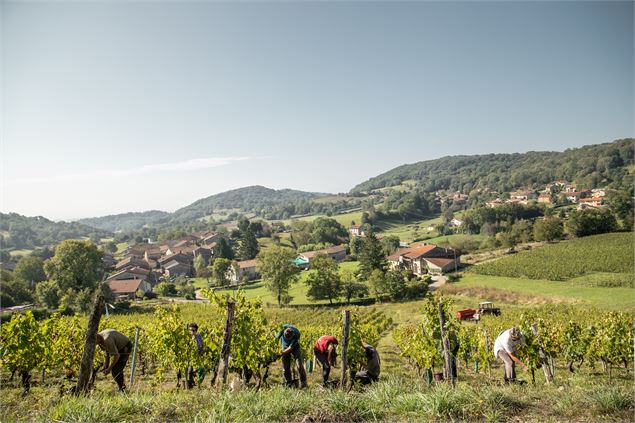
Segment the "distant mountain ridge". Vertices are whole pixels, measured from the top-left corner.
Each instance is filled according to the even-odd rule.
[[[201,199],[187,206],[175,211],[172,216],[172,222],[179,223],[209,215],[215,210],[224,209],[239,209],[244,212],[253,212],[262,215],[264,211],[289,204],[301,202],[307,202],[325,196],[330,195],[325,193],[317,193],[288,189],[283,189],[277,190],[258,185],[254,185],[224,192]]]
[[[57,244],[66,239],[76,239],[87,238],[98,239],[112,236],[111,232],[105,230],[94,228],[78,222],[54,222],[42,216],[30,217],[23,216],[16,213],[0,213],[0,248],[5,249],[9,248],[16,249],[39,247],[50,245]]]
[[[550,182],[565,179],[583,188],[606,187],[619,189],[628,188],[632,190],[635,172],[634,157],[634,138],[626,138],[609,143],[585,146],[558,152],[530,152],[524,153],[451,156],[399,166],[354,187],[350,192],[354,196],[337,198],[335,202],[317,201],[331,194],[285,189],[277,190],[257,185],[230,190],[201,199],[172,213],[156,210],[126,213],[83,219],[71,223],[61,222],[56,223],[42,217],[32,218],[21,216],[14,213],[0,215],[4,226],[0,226],[1,248],[34,245],[53,244],[68,238],[107,236],[119,231],[127,232],[141,229],[146,226],[163,227],[185,224],[209,215],[219,210],[236,210],[242,213],[251,213],[267,219],[285,219],[295,215],[314,214],[329,214],[359,206],[365,194],[379,189],[398,185],[405,181],[414,180],[418,190],[429,192],[440,190],[460,191],[467,194],[476,189],[501,193],[523,188],[541,187]],[[8,233],[10,228],[17,229],[17,235]]]
[[[619,189],[633,184],[632,175],[628,167],[633,165],[633,154],[634,138],[627,138],[604,144],[591,145],[558,152],[539,152],[531,151],[526,153],[447,156],[443,158],[402,165],[370,179],[354,187],[350,192],[354,194],[368,193],[373,190],[398,185],[407,180],[414,180],[421,190],[429,192],[440,190],[449,190],[467,193],[475,189],[505,192],[525,187],[530,188],[544,185],[552,181],[564,179],[577,184],[581,187],[592,188],[603,186]]]
[[[217,194],[198,200],[187,206],[179,209],[172,213],[157,210],[135,213],[126,213],[78,220],[77,222],[97,228],[105,229],[113,232],[137,230],[145,226],[168,226],[174,224],[186,223],[209,215],[218,210],[236,209],[242,212],[253,212],[259,215],[291,204],[305,203],[315,199],[329,195],[324,193],[315,193],[289,189],[283,189],[277,190],[257,185],[235,189]]]
[[[169,221],[171,214],[165,211],[153,210],[141,212],[131,212],[100,217],[79,219],[77,222],[100,229],[106,230],[112,232],[125,232],[139,229],[146,225],[161,224]]]

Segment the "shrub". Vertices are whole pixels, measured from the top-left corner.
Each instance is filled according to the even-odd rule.
[[[174,283],[164,282],[162,282],[157,285],[156,290],[157,294],[163,296],[173,296],[177,295],[177,292],[176,287]]]
[[[447,281],[452,283],[457,282],[461,279],[462,275],[461,273],[452,273],[447,276]]]

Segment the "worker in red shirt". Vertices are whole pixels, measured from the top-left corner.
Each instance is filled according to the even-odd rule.
[[[317,340],[314,346],[314,352],[317,359],[321,365],[323,370],[323,382],[324,386],[328,386],[328,380],[331,367],[335,365],[336,359],[336,349],[338,342],[335,337],[328,335],[324,335]]]

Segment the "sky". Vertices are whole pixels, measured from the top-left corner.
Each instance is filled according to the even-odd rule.
[[[602,143],[634,135],[633,2],[476,2],[299,2],[3,1],[0,6],[1,80],[0,211],[58,219],[71,219],[154,209],[172,211],[209,195],[249,185],[338,193],[399,165],[451,155],[557,150]]]

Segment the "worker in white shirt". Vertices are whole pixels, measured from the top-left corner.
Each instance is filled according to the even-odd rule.
[[[517,345],[524,343],[524,336],[518,328],[514,327],[502,332],[497,338],[494,344],[494,355],[498,358],[502,360],[505,368],[505,383],[517,383],[515,369],[515,363],[523,366],[526,370],[527,366],[516,356],[516,349]]]

